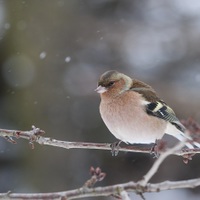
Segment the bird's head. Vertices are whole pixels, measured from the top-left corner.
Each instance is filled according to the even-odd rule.
[[[122,93],[130,88],[132,84],[132,79],[124,74],[117,72],[119,71],[112,70],[110,71],[108,71],[102,74],[98,82],[98,86],[96,90],[95,91],[101,94],[103,94],[111,96],[117,96],[117,95]]]

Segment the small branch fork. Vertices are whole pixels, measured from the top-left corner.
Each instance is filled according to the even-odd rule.
[[[112,196],[117,198],[118,199],[126,200],[130,200],[128,193],[129,192],[133,192],[140,195],[144,199],[143,193],[150,192],[158,192],[166,190],[178,189],[189,188],[194,188],[198,186],[200,186],[200,178],[196,178],[196,179],[187,180],[183,181],[166,181],[159,183],[154,184],[150,183],[149,183],[144,186],[141,185],[140,182],[130,182],[119,184],[109,186],[99,187],[88,187],[84,183],[83,187],[77,189],[59,192],[49,193],[35,193],[31,194],[23,193],[10,193],[12,192],[5,193],[1,193],[0,195],[0,199],[13,200],[15,199],[20,200],[44,200],[48,199],[55,200],[65,200],[78,199],[86,197]],[[100,175],[101,179],[97,178],[100,182],[105,177],[103,171],[99,173],[103,175]],[[86,183],[91,181],[91,179],[94,179],[94,175],[86,182]],[[96,168],[96,169],[100,170],[100,168]]]

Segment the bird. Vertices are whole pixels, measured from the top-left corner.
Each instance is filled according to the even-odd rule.
[[[105,124],[109,130],[120,142],[124,142],[128,144],[154,144],[161,139],[166,134],[170,135],[176,138],[181,141],[185,138],[187,139],[186,146],[192,150],[195,146],[200,148],[200,144],[191,140],[193,139],[186,133],[186,129],[176,116],[175,112],[159,97],[154,89],[149,85],[141,81],[134,78],[133,79],[126,75],[115,70],[107,71],[100,76],[97,87],[95,91],[100,94],[101,101],[99,106],[100,114]]]

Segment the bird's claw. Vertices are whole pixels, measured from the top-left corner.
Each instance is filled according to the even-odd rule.
[[[160,154],[159,153],[158,144],[158,140],[156,140],[151,149],[151,152],[150,152],[153,156],[153,158],[158,158]]]
[[[9,142],[13,144],[14,144],[18,143],[10,136],[5,136],[4,138]]]
[[[153,154],[154,158],[158,158],[160,155],[160,153],[165,151],[167,146],[167,145],[166,141],[156,139],[156,140],[151,149],[151,154]]]
[[[122,141],[119,141],[115,142],[110,145],[111,149],[111,152],[112,156],[117,156],[119,152],[120,144]]]

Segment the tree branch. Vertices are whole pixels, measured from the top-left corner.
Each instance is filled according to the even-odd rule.
[[[78,189],[66,191],[51,193],[36,193],[32,194],[16,193],[10,193],[12,192],[5,193],[1,193],[0,195],[0,199],[4,199],[11,200],[15,199],[22,200],[20,199],[26,200],[30,199],[35,200],[39,200],[50,199],[55,200],[60,199],[65,200],[78,199],[86,197],[108,196],[115,194],[120,195],[123,191],[130,192],[140,193],[151,192],[158,192],[166,190],[189,188],[194,188],[198,186],[200,186],[200,178],[196,178],[196,179],[185,180],[181,181],[166,181],[159,183],[154,184],[150,183],[149,183],[144,187],[140,185],[141,184],[135,182],[131,182],[102,187],[88,188],[83,187]]]
[[[41,145],[45,145],[58,147],[68,149],[84,149],[103,150],[107,150],[111,151],[111,144],[109,143],[97,143],[79,142],[75,142],[63,141],[50,138],[41,136],[46,132],[34,126],[33,125],[33,129],[29,131],[14,130],[0,129],[0,137],[2,137],[6,139],[6,140],[15,144],[16,142],[13,138],[19,139],[20,138],[24,139],[29,140],[29,143],[33,149],[34,147],[34,143],[37,143]],[[129,146],[119,147],[119,151],[126,152],[142,153],[146,153],[148,154],[152,153],[152,148],[150,147],[140,147],[132,145]],[[200,152],[200,148],[197,148],[193,149],[184,149],[174,152],[173,155],[182,156],[187,155],[185,156],[192,154],[190,155],[199,154]]]
[[[184,145],[186,141],[181,141],[176,146],[161,153],[160,157],[157,159],[151,168],[144,177],[143,179],[137,182],[131,182],[125,183],[102,187],[93,187],[95,183],[104,179],[105,173],[99,168],[93,169],[95,168],[90,168],[91,177],[82,187],[78,189],[60,192],[50,193],[21,194],[13,193],[9,192],[0,194],[0,199],[35,199],[39,200],[50,199],[59,199],[63,200],[76,199],[87,197],[107,196],[111,195],[116,196],[120,196],[121,199],[126,200],[130,200],[127,192],[135,192],[136,194],[140,194],[143,199],[143,193],[148,192],[158,192],[164,190],[183,188],[192,188],[200,186],[200,178],[182,181],[174,181],[176,182],[167,181],[154,184],[148,182],[154,175],[166,157],[172,154],[177,155],[185,156],[185,158],[190,159],[190,154],[192,155],[195,153],[200,153],[200,149],[194,149],[180,150]],[[21,138],[29,140],[29,142],[34,148],[34,142],[43,145],[47,145],[65,148],[68,149],[76,148],[87,149],[92,149],[111,150],[110,144],[104,143],[94,143],[72,142],[61,141],[49,138],[43,137],[44,131],[40,130],[40,129],[33,126],[33,130],[28,131],[10,130],[0,129],[0,136],[6,138],[9,142],[16,143],[12,138]],[[148,148],[144,149],[138,148],[131,146],[125,147],[119,147],[119,151],[147,153],[151,153],[152,148]]]
[[[154,163],[153,165],[147,173],[139,183],[141,186],[145,187],[149,181],[154,175],[158,170],[158,169],[163,161],[168,157],[168,156],[173,154],[179,150],[184,146],[187,139],[185,138],[186,139],[180,142],[172,148],[167,150],[168,151],[163,152],[159,157]]]

